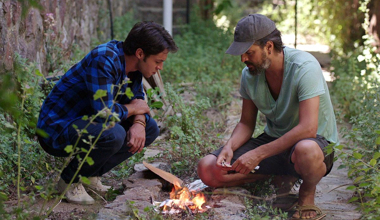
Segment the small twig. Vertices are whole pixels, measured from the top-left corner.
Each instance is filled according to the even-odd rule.
[[[52,211],[61,203],[62,199],[60,199],[58,203],[53,207]]]
[[[327,193],[329,193],[336,189],[341,187],[351,185],[355,185],[353,184],[345,184],[338,186],[332,189]]]
[[[86,188],[88,189],[98,196],[99,197],[107,204],[108,204],[107,200],[105,200],[105,198],[97,193],[97,192],[90,188]]]

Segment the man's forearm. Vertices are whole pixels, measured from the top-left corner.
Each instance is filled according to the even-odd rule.
[[[225,146],[230,147],[234,151],[240,147],[249,140],[252,136],[254,130],[254,126],[253,128],[251,128],[247,125],[241,122],[239,122],[235,128],[230,138],[227,142]]]
[[[146,122],[146,116],[144,115],[135,115],[134,120],[132,121],[136,121],[140,120],[144,122]]]

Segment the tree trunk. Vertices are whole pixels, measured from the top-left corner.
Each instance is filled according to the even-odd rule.
[[[212,19],[213,12],[214,8],[214,0],[199,0],[199,6],[202,19],[206,20],[211,19]]]

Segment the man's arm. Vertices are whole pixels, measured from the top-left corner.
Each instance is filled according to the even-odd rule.
[[[128,113],[127,118],[134,115],[142,115],[145,117],[144,114],[150,112],[150,109],[145,100],[141,99],[134,99],[128,104],[124,104],[124,106],[128,109]],[[145,122],[145,118],[144,119]]]
[[[230,138],[227,142],[219,156],[217,160],[217,165],[221,167],[224,160],[227,164],[230,164],[232,157],[233,152],[240,147],[250,139],[252,135],[255,128],[258,110],[252,100],[245,99],[243,98],[242,112],[240,122],[236,126]]]
[[[257,166],[262,160],[280,153],[287,150],[294,145],[299,141],[306,138],[316,137],[318,126],[319,102],[319,96],[314,97],[300,102],[299,109],[299,124],[292,129],[284,135],[274,141],[259,147],[242,155],[232,166],[232,169],[236,170],[237,172],[247,174]]]

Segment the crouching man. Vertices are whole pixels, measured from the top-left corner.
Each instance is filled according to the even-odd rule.
[[[177,46],[168,32],[161,26],[153,22],[139,22],[133,27],[124,42],[114,40],[98,46],[89,53],[69,70],[65,74],[54,87],[44,102],[41,109],[37,127],[43,130],[48,135],[39,136],[40,144],[46,152],[54,156],[61,157],[70,156],[65,150],[68,145],[76,146],[76,149],[83,149],[79,155],[83,159],[90,147],[89,142],[93,142],[99,136],[95,146],[89,155],[93,162],[92,166],[86,161],[75,176],[81,162],[75,155],[63,171],[58,184],[58,190],[62,192],[65,188],[69,187],[65,195],[67,201],[80,204],[94,204],[94,199],[87,193],[78,176],[88,177],[90,184],[84,186],[101,193],[105,192],[111,187],[102,185],[101,176],[136,153],[141,152],[144,147],[149,145],[159,136],[159,129],[155,121],[149,114],[150,109],[145,101],[142,83],[143,77],[149,78],[159,70],[163,70],[163,63],[167,59],[168,53],[177,51]],[[96,117],[93,123],[89,123],[91,117],[106,107],[121,120],[112,126],[107,118]],[[106,91],[103,97],[94,98],[94,94],[100,90]],[[78,141],[78,131],[86,129]],[[104,125],[109,127],[103,131]],[[73,184],[68,185],[73,178]]]
[[[240,93],[243,99],[241,118],[225,146],[204,157],[198,164],[198,175],[206,185],[217,187],[224,187],[235,186],[268,178],[275,174],[274,184],[281,190],[289,191],[297,179],[303,179],[300,187],[297,211],[291,219],[322,219],[325,215],[314,203],[316,187],[321,178],[329,173],[333,165],[333,154],[327,155],[324,149],[330,143],[338,143],[338,137],[334,113],[327,85],[318,62],[313,56],[305,52],[283,46],[281,34],[277,29],[274,22],[265,16],[257,14],[253,14],[245,17],[238,22],[234,35],[234,41],[225,53],[241,56],[241,60],[246,66],[242,71]],[[267,123],[263,134],[256,138],[252,138],[256,123],[258,111],[265,115]],[[251,173],[257,165],[259,169],[253,174]]]

